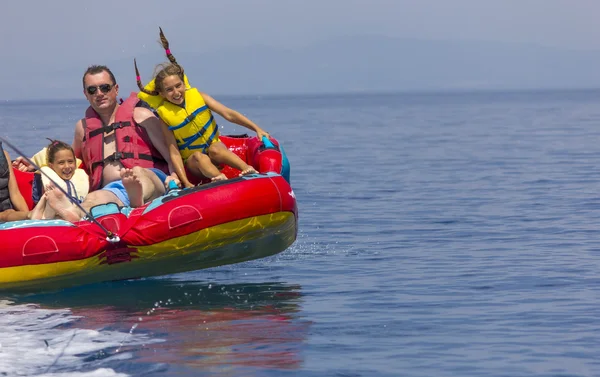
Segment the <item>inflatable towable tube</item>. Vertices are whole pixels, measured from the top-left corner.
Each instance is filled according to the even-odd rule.
[[[289,182],[289,164],[277,141],[273,139],[266,143],[244,136],[222,136],[222,142],[260,173],[241,177],[236,169],[225,167],[222,172],[231,179],[201,185],[189,189],[173,190],[139,208],[119,207],[113,203],[97,206],[90,213],[105,229],[117,236],[111,240],[100,226],[85,219],[73,224],[63,220],[29,220],[0,224],[0,291],[40,291],[98,282],[170,274],[241,262],[273,255],[287,249],[296,239],[298,214],[295,196]],[[16,172],[23,196],[31,195],[31,173]]]

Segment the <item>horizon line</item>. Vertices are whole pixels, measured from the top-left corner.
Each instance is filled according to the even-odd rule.
[[[352,96],[371,95],[429,95],[452,94],[504,93],[530,93],[553,92],[587,92],[600,91],[600,87],[543,87],[521,88],[445,88],[433,89],[429,88],[425,89],[387,90],[359,90],[323,92],[300,92],[278,93],[235,94],[211,94],[212,97],[250,99],[286,99],[302,97],[306,98],[311,97]],[[41,98],[19,99],[6,99],[0,98],[0,104],[5,104],[10,102],[15,103],[56,102],[86,102],[86,98]]]

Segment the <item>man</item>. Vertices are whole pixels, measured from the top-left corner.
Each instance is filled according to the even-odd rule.
[[[138,207],[165,193],[165,183],[168,171],[173,171],[169,148],[178,148],[172,133],[165,132],[158,119],[148,108],[140,107],[137,99],[133,95],[120,105],[117,101],[119,87],[112,72],[105,66],[94,65],[88,68],[83,77],[84,94],[90,104],[84,118],[76,122],[74,140],[72,145],[76,156],[81,159],[90,175],[90,190],[96,190],[89,193],[81,205],[87,211],[96,205],[114,202],[122,206]],[[60,191],[49,185],[46,191],[46,197],[51,208],[55,210],[60,217],[70,221],[79,221],[84,214]]]

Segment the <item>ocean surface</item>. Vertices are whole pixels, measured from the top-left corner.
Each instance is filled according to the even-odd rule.
[[[216,98],[249,116],[281,142],[290,158],[292,183],[300,207],[298,240],[285,252],[263,260],[162,277],[84,286],[50,294],[0,296],[0,376],[428,376],[600,376],[600,91],[546,91],[536,92],[426,93]],[[85,101],[0,102],[0,132],[29,155],[46,145],[45,136],[71,141],[75,122],[85,112]],[[243,134],[243,128],[220,121],[224,134]]]

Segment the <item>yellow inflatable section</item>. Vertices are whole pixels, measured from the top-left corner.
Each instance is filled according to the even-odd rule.
[[[141,91],[138,94],[138,98],[148,103],[153,109],[157,109],[163,101],[163,98],[159,95],[152,96]],[[155,89],[155,80],[153,79],[143,88],[148,91],[152,93]],[[188,80],[187,75],[184,74],[184,82],[186,89],[191,89],[191,87]]]
[[[40,288],[49,289],[71,285],[76,281],[77,285],[104,281],[128,279],[133,276],[140,277],[155,276],[223,265],[241,262],[273,255],[286,248],[295,241],[296,221],[292,212],[277,212],[272,214],[262,215],[234,221],[203,229],[187,235],[167,240],[153,245],[143,246],[130,245],[133,251],[133,257],[130,262],[110,265],[106,263],[107,251],[85,259],[53,263],[0,268],[0,287],[12,290],[36,290]],[[243,252],[240,253],[240,244],[243,244]]]

